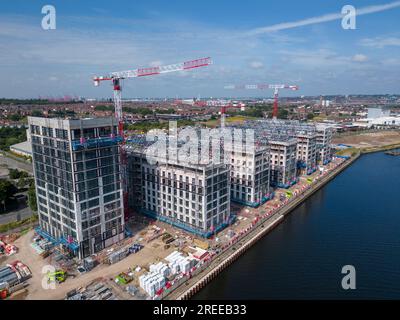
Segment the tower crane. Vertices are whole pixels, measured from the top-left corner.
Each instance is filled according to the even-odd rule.
[[[94,76],[93,79],[94,86],[98,87],[102,81],[111,81],[113,86],[114,98],[115,117],[118,123],[118,133],[122,139],[122,143],[120,147],[121,162],[122,180],[124,195],[124,201],[125,219],[127,220],[128,216],[127,203],[128,197],[127,193],[126,164],[127,164],[125,148],[124,149],[125,140],[123,126],[122,94],[121,96],[122,86],[122,80],[132,78],[137,78],[146,76],[150,76],[173,72],[179,71],[183,71],[206,66],[212,64],[211,57],[197,59],[179,63],[161,66],[142,68],[124,71],[112,72],[104,76]]]
[[[230,85],[223,87],[226,89],[252,90],[257,89],[264,90],[269,89],[273,89],[274,91],[274,95],[273,114],[273,118],[276,119],[278,115],[278,106],[279,90],[284,89],[294,90],[298,90],[300,88],[296,85],[276,84],[257,84],[255,85]]]
[[[230,101],[226,104],[221,104],[220,115],[221,113],[221,121],[220,125],[222,129],[223,127],[224,129],[226,120],[226,115],[227,109],[234,108],[241,108],[241,105],[236,106],[231,102],[233,101]]]

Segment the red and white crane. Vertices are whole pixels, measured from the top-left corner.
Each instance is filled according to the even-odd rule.
[[[135,78],[139,77],[157,75],[171,72],[182,71],[210,65],[212,62],[210,57],[206,57],[208,58],[203,58],[170,65],[160,66],[123,71],[117,72],[113,72],[108,75],[104,76],[95,76],[93,79],[95,86],[99,86],[100,82],[105,81],[112,81],[114,93],[115,116],[119,123],[119,132],[123,137],[123,131],[122,122],[123,118],[122,115],[121,80],[131,78]]]
[[[295,90],[299,90],[299,88],[297,85],[275,84],[258,84],[254,85],[230,85],[223,87],[226,89],[250,90],[261,89],[259,90],[273,89],[274,91],[274,95],[273,114],[273,118],[277,119],[278,111],[278,106],[279,90],[284,89]]]
[[[212,64],[211,58],[208,57],[175,64],[137,69],[117,72],[112,72],[105,76],[97,76],[93,77],[94,86],[99,86],[102,81],[111,81],[113,86],[114,95],[115,117],[118,123],[118,134],[124,139],[120,149],[121,159],[122,181],[124,188],[124,197],[125,219],[128,219],[127,203],[126,170],[126,157],[124,145],[125,139],[123,129],[123,117],[121,87],[123,79],[136,78],[146,76],[150,76],[179,71],[183,71],[206,66]]]
[[[226,116],[226,113],[227,109],[232,108],[241,108],[241,106],[240,105],[236,106],[231,102],[233,101],[230,101],[226,104],[222,104],[221,107],[220,111],[221,117],[221,121],[220,125],[222,129],[223,128],[225,127]]]

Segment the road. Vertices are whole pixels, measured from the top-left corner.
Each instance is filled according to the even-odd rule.
[[[17,169],[25,171],[32,175],[33,169],[31,164],[25,161],[4,153],[5,152],[0,152],[0,165],[5,165],[9,168]],[[24,207],[17,210],[4,214],[0,214],[0,224],[3,224],[24,219],[34,215],[29,207]]]
[[[22,170],[32,174],[33,172],[32,164],[25,161],[21,159],[15,158],[10,155],[5,155],[5,153],[1,151],[0,156],[0,164],[7,165],[9,168]]]
[[[0,214],[0,225],[3,224],[15,221],[19,221],[32,216],[33,214],[32,210],[28,207],[26,207],[8,213],[2,214]]]

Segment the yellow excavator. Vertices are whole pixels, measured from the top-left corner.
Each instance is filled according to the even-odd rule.
[[[57,270],[54,272],[50,272],[47,274],[48,280],[48,282],[54,282],[61,283],[65,281],[67,277],[67,272],[66,272],[63,270]]]

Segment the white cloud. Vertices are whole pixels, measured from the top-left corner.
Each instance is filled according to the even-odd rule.
[[[352,57],[352,61],[357,62],[364,62],[368,61],[368,57],[366,55],[362,54],[357,54]]]
[[[308,18],[306,19],[290,22],[281,23],[269,26],[264,27],[256,28],[247,33],[250,35],[254,35],[261,34],[300,27],[310,25],[323,23],[342,19],[343,15],[340,13],[331,13],[320,16]],[[400,1],[395,1],[390,3],[382,5],[376,5],[364,7],[356,10],[357,16],[369,14],[389,10],[395,8],[400,7]]]
[[[366,38],[361,40],[360,43],[363,46],[377,48],[383,48],[387,46],[400,46],[400,38],[394,37],[377,37],[375,38]]]
[[[398,58],[390,58],[382,60],[382,64],[386,66],[400,66],[400,59]]]
[[[261,61],[251,61],[253,62],[249,62],[251,63],[249,64],[252,69],[261,69],[265,66],[264,65]]]
[[[327,68],[347,65],[349,62],[349,58],[339,55],[335,52],[330,50],[325,49],[313,50],[298,49],[296,50],[282,50],[280,53],[284,61],[285,62],[294,64],[309,68]]]

